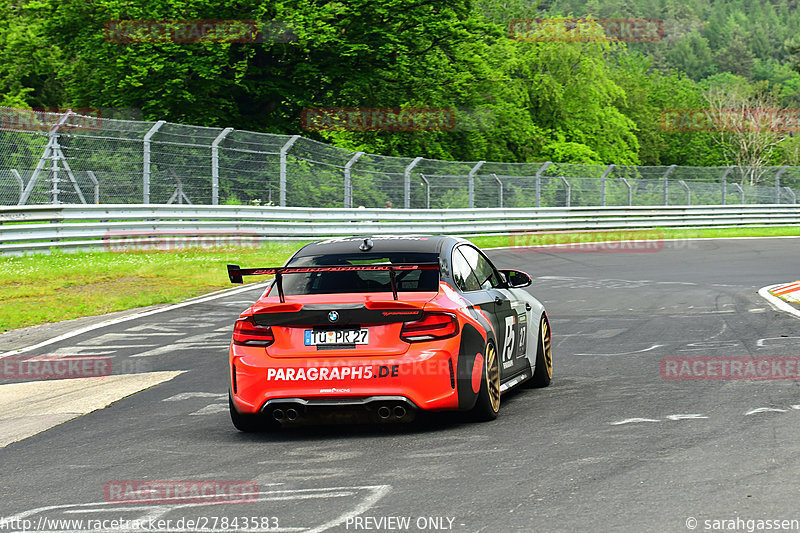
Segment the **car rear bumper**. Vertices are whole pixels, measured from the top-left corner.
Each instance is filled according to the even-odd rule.
[[[254,413],[270,414],[282,405],[299,413],[319,409],[354,408],[377,412],[381,406],[390,404],[390,411],[399,406],[409,412],[417,410],[446,410],[458,408],[457,374],[458,339],[447,340],[416,345],[400,357],[362,356],[352,357],[327,355],[318,357],[286,358],[271,358],[263,348],[231,345],[230,358],[230,382],[234,404],[240,413]]]
[[[382,395],[358,398],[320,398],[316,399],[296,398],[280,398],[268,400],[260,409],[261,414],[283,424],[312,420],[316,421],[333,420],[340,420],[348,418],[360,418],[375,422],[409,422],[413,420],[418,409],[416,405],[407,398],[400,396]]]

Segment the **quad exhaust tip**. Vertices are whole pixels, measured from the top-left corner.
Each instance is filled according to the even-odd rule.
[[[279,421],[283,420],[285,416],[284,410],[277,408],[273,410],[272,415],[274,420]]]
[[[388,419],[391,414],[391,409],[387,406],[381,406],[378,410],[378,414],[381,419]]]
[[[286,410],[286,418],[290,421],[295,421],[298,417],[298,411],[293,408],[291,408]]]

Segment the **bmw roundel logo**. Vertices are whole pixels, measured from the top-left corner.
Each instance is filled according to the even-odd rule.
[[[332,311],[328,313],[328,318],[330,322],[334,322],[338,321],[339,317],[339,313],[336,311]]]

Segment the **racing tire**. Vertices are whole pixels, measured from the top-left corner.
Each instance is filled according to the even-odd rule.
[[[484,362],[480,388],[475,405],[471,413],[473,420],[478,421],[490,421],[497,418],[500,406],[500,377],[499,362],[496,349],[492,343],[488,343],[485,350],[486,354]]]
[[[237,411],[233,402],[231,395],[229,391],[229,408],[231,420],[235,428],[241,432],[248,433],[263,431],[268,428],[262,416],[252,414],[242,414]]]
[[[537,346],[537,353],[533,377],[528,382],[530,388],[540,388],[547,387],[551,382],[553,366],[552,361],[551,336],[549,321],[545,313],[543,313],[540,321],[539,336]]]

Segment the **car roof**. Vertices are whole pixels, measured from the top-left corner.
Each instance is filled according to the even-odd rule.
[[[333,238],[309,244],[302,248],[296,253],[295,257],[313,256],[327,254],[342,254],[358,252],[362,244],[368,239],[372,242],[372,247],[368,250],[373,253],[396,253],[400,252],[423,253],[432,253],[439,254],[446,243],[455,243],[463,240],[455,237],[440,235],[423,235],[401,236],[380,235],[376,236],[358,236],[339,238]]]

